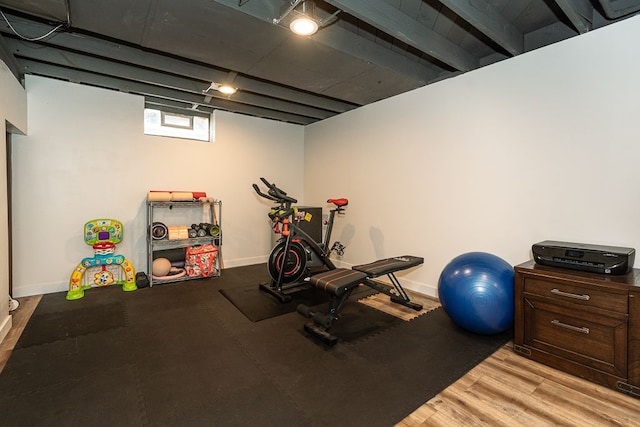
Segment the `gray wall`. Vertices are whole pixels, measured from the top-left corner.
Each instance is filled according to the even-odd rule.
[[[529,260],[531,243],[547,239],[640,247],[640,186],[636,159],[640,156],[639,129],[635,123],[640,101],[640,62],[635,41],[640,38],[640,17],[635,17],[563,42],[304,127],[224,113],[216,114],[216,142],[212,144],[143,136],[141,97],[36,77],[27,78],[29,136],[13,138],[14,219],[14,295],[18,296],[65,290],[74,265],[93,252],[82,240],[82,226],[89,218],[114,217],[125,223],[125,238],[118,251],[131,259],[137,270],[145,270],[145,196],[149,189],[199,190],[223,200],[224,259],[227,267],[265,261],[272,240],[266,215],[269,205],[254,196],[250,186],[262,175],[277,182],[307,205],[324,206],[329,197],[348,197],[351,201],[346,216],[337,220],[335,237],[347,245],[347,253],[337,262],[345,266],[402,254],[425,256],[426,265],[402,275],[409,288],[435,295],[439,273],[452,257],[468,251],[489,251],[515,264]]]
[[[216,140],[212,143],[143,135],[143,97],[38,77],[28,76],[26,82],[30,127],[28,136],[15,137],[13,142],[14,224],[14,295],[19,296],[66,290],[71,272],[82,259],[93,255],[93,249],[83,241],[83,224],[93,218],[114,218],[124,222],[124,241],[118,245],[117,252],[128,258],[137,271],[146,271],[146,195],[149,190],[203,191],[222,202],[223,256],[225,267],[264,262],[271,243],[267,214],[270,206],[256,197],[251,186],[261,175],[280,182],[288,182],[293,194],[302,194],[303,158],[303,130],[301,126],[221,112],[214,116]]]
[[[409,287],[435,295],[439,273],[453,257],[469,251],[491,252],[516,265],[530,259],[531,244],[548,239],[640,248],[640,183],[639,166],[640,58],[638,51],[640,16],[565,41],[305,127],[305,197],[308,203],[320,203],[328,197],[344,196],[351,199],[347,215],[336,224],[335,237],[348,245],[343,261],[347,266],[406,253],[425,257],[425,265],[405,275]]]

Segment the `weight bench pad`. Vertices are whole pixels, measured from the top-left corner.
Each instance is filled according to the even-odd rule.
[[[310,283],[317,287],[338,297],[358,286],[368,276],[363,272],[341,268],[336,269],[314,275],[310,277]]]
[[[371,263],[352,267],[355,270],[366,274],[367,277],[372,278],[413,267],[422,264],[425,260],[421,257],[406,255],[376,261]]]

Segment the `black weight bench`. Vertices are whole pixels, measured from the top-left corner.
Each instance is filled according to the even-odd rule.
[[[333,322],[339,318],[339,313],[353,291],[361,285],[365,285],[389,296],[391,301],[402,305],[417,311],[422,310],[422,305],[412,302],[396,277],[395,272],[418,266],[424,262],[424,258],[406,255],[376,261],[368,264],[355,266],[351,269],[341,268],[331,270],[311,276],[308,283],[323,290],[331,295],[328,311],[326,314],[315,312],[305,305],[299,305],[296,311],[314,321],[304,326],[305,331],[314,337],[331,346],[337,342],[337,338],[328,332]],[[384,275],[388,277],[392,286],[388,287],[373,280],[371,280]]]

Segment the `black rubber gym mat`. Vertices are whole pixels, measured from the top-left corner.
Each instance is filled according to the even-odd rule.
[[[86,301],[68,301],[66,309],[56,312],[43,312],[43,309],[36,309],[29,322],[38,326],[34,327],[27,327],[16,344],[16,348],[22,348],[103,331],[115,328],[125,327],[126,323],[124,306],[122,302],[118,301],[99,304],[82,304]],[[57,299],[60,294],[44,295],[39,307],[46,308],[49,299]]]
[[[329,296],[324,292],[316,288],[311,288],[299,291],[291,294],[292,300],[286,303],[282,303],[272,296],[260,290],[257,283],[246,286],[221,289],[220,292],[241,312],[252,322],[257,322],[296,311],[298,304],[304,304],[308,306],[313,306],[329,301]]]
[[[24,337],[35,337],[15,349],[0,376],[0,412],[3,426],[42,425],[112,425],[357,426],[390,426],[398,422],[508,341],[512,335],[480,336],[459,329],[440,308],[408,322],[383,323],[386,315],[352,300],[345,305],[342,317],[331,330],[343,340],[330,349],[307,337],[302,327],[309,320],[294,312],[259,322],[250,322],[217,289],[245,285],[257,270],[251,266],[224,270],[221,278],[162,285],[131,292],[112,287],[88,290],[82,300],[66,301],[64,292],[45,296],[25,330]],[[67,326],[87,322],[82,330]],[[86,309],[95,311],[94,319]],[[61,335],[60,330],[72,331]]]
[[[266,263],[254,266],[242,267],[248,273],[246,278],[235,277],[240,269],[225,270],[225,279],[232,278],[226,283],[235,283],[235,286],[222,285],[220,292],[227,299],[246,317],[253,322],[257,322],[290,313],[295,312],[299,303],[311,307],[325,303],[330,300],[330,295],[323,291],[314,287],[309,288],[290,293],[291,301],[286,303],[281,302],[271,295],[259,289],[259,283],[269,283]],[[369,288],[361,287],[353,291],[351,299],[361,298],[377,292]]]
[[[343,344],[356,342],[361,339],[367,339],[390,328],[405,323],[402,319],[359,303],[355,300],[349,301],[341,312],[338,320],[334,322],[330,330],[333,335],[338,338],[339,343]],[[321,313],[326,313],[327,309],[326,305],[316,307]],[[307,322],[311,322],[310,318]]]

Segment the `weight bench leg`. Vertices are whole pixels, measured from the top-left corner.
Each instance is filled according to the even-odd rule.
[[[297,311],[304,316],[313,320],[313,322],[309,323],[304,326],[305,331],[315,338],[328,345],[332,346],[336,344],[339,339],[328,331],[331,327],[334,321],[339,319],[339,314],[354,288],[338,296],[333,296],[330,302],[328,310],[326,314],[312,311],[308,306],[301,304],[297,306]]]
[[[332,326],[333,322],[339,318],[339,313],[346,302],[351,292],[347,292],[338,297],[336,296],[332,297],[326,314],[312,311],[311,308],[305,305],[301,304],[297,306],[297,311],[304,316],[313,319],[314,323],[328,330]]]
[[[393,273],[388,273],[387,275],[392,283],[395,293],[390,291],[387,287],[381,285],[369,279],[365,280],[366,285],[382,293],[389,296],[392,302],[405,306],[414,310],[419,311],[423,309],[422,305],[411,301],[410,298],[396,277]]]

